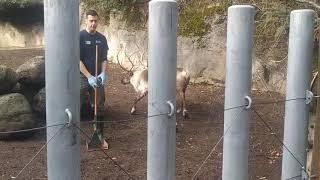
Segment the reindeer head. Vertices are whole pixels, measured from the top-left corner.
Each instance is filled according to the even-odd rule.
[[[130,84],[130,80],[133,75],[133,74],[132,70],[131,72],[129,72],[127,76],[122,79],[121,78],[121,83],[124,84]]]

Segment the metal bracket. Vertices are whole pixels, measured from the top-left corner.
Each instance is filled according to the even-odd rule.
[[[71,111],[67,108],[66,110],[65,108],[65,113],[66,113],[68,117],[67,122],[67,127],[71,127],[70,126],[72,122],[72,115]]]
[[[312,101],[314,96],[312,92],[308,90],[306,90],[306,104],[310,104]]]
[[[167,105],[168,104],[170,108],[170,112],[168,114],[169,117],[172,117],[173,116],[175,112],[175,108],[172,102],[171,101],[167,101]]]
[[[246,110],[250,109],[252,104],[252,100],[251,97],[247,96],[245,96],[246,104],[245,108]]]

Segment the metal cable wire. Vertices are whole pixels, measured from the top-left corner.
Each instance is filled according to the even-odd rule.
[[[107,121],[99,120],[95,121],[81,122],[82,123],[90,123],[88,124],[97,123],[119,123],[132,121],[141,120],[145,120],[146,118],[155,117],[166,115],[168,115],[168,113],[159,113],[161,114],[157,114],[144,117],[137,117],[133,119],[123,120]]]
[[[296,175],[298,176],[294,176],[286,179],[286,180],[290,180],[300,178],[302,176],[300,175]]]
[[[95,120],[83,122],[80,123],[82,124],[86,124],[101,123],[122,123],[131,121],[140,120],[140,118],[133,118],[135,119],[120,120],[106,121],[108,120],[104,121],[106,120],[99,120],[95,121]],[[146,118],[144,117],[143,117],[144,119]]]
[[[55,136],[56,138],[56,135],[62,131],[65,126],[66,128],[66,124],[65,123],[63,127],[62,127],[49,139],[40,149],[31,159],[19,172],[16,176],[11,176],[11,179],[15,179],[19,177],[19,176],[27,166],[29,166],[32,162],[40,153],[54,138]]]
[[[143,117],[134,118],[133,120],[124,120],[106,121],[91,121],[85,122],[87,121],[83,121],[80,123],[93,123],[97,122],[112,123],[118,123],[131,121],[139,119],[143,119],[151,117],[155,117],[169,114],[167,113],[159,113],[161,114],[157,114]],[[44,129],[57,126],[63,125],[66,123],[62,123],[58,124],[49,126],[45,126],[34,128],[20,130],[10,131],[0,132],[0,134],[4,134],[15,133],[32,131],[37,130]],[[300,100],[305,99],[307,98],[295,98],[291,99],[285,100],[280,100],[276,101],[266,102],[252,103],[252,105],[257,105],[274,104],[281,103],[289,101]],[[224,109],[224,111],[226,111],[245,107],[248,105],[238,105],[240,106],[236,106],[229,108]],[[199,112],[193,111],[188,113],[193,114],[199,114],[204,113],[202,114],[207,114],[207,112]],[[134,114],[137,115],[146,115],[146,113],[141,113],[139,114]],[[128,113],[120,113],[123,114],[128,115]],[[320,96],[315,96],[313,97],[317,98]],[[177,114],[179,113],[174,113]]]
[[[273,130],[272,128],[262,117],[253,107],[252,109],[263,123],[268,129],[271,133],[282,146],[286,149],[297,162],[301,167],[302,169],[307,175],[309,178],[309,175],[307,171],[305,170],[304,166],[293,153],[284,143],[277,135]]]
[[[268,127],[268,128],[272,135],[274,135],[279,142],[280,140],[280,142],[290,153],[299,163],[302,168],[304,167],[300,161],[298,161],[298,160],[294,155],[284,144],[281,140],[267,123],[262,119],[263,124]],[[270,104],[274,104],[281,103],[289,101],[300,100],[307,99],[305,98],[293,98],[295,99],[290,99],[277,101],[271,102],[253,103],[253,105]],[[196,172],[192,178],[193,179],[194,179],[202,167],[214,151],[216,147],[220,142],[226,134],[224,134],[219,140],[207,157]],[[237,106],[230,108],[226,108],[225,111],[246,107],[248,105],[240,105],[242,106]],[[252,108],[255,113],[257,113],[254,108]],[[258,114],[259,118],[263,118],[259,115],[261,114]],[[229,125],[228,129],[228,131],[230,127]],[[243,111],[242,109],[241,113]]]
[[[279,167],[276,166],[272,167],[272,168],[269,174],[274,175],[274,171],[279,169],[277,168]],[[262,125],[260,121],[259,123],[257,123],[261,128],[265,128],[265,126],[263,123]],[[276,139],[274,138],[273,137],[273,142],[270,144],[275,144],[276,143]]]
[[[297,158],[294,155],[284,144],[279,137],[275,134],[270,126],[266,123],[258,112],[253,108],[252,108],[254,112],[258,115],[259,118],[263,123],[276,138],[288,151],[295,159],[299,164],[302,168],[304,167],[301,162],[299,162]],[[168,115],[168,113],[161,113],[157,114],[148,116],[140,117],[128,120],[106,121],[91,121],[87,123],[94,123],[98,122],[105,123],[119,123],[132,121],[139,120],[145,120],[146,118],[155,117],[166,115]],[[0,132],[0,134],[4,134],[17,133],[26,132],[44,129],[52,127],[61,126],[63,125],[65,127],[66,123],[62,123],[58,124],[33,128],[20,130],[10,131]],[[307,99],[305,98],[292,98],[294,99],[281,100],[269,102],[265,102],[253,103],[252,105],[276,104],[285,102],[290,101]],[[52,137],[40,150],[31,160],[17,175],[17,176],[11,178],[17,178],[22,172],[37,156],[57,134],[63,127],[61,127],[61,129],[55,133]],[[204,161],[199,168],[193,178],[195,177],[202,167],[203,166],[219,144],[228,131],[230,127],[228,129],[223,136],[222,136]],[[123,171],[127,174],[130,179],[132,179],[132,178],[128,172],[124,170],[121,166],[110,157],[106,152],[101,149],[102,152],[111,160]],[[239,105],[241,106],[237,106],[225,109],[223,110],[226,111],[241,108],[248,106],[246,105]],[[207,112],[188,112],[192,114],[195,113],[200,113],[207,114]],[[80,131],[90,138],[83,130],[76,126],[76,127],[80,129]],[[316,99],[319,96],[315,96]],[[144,116],[146,114],[144,113],[143,113]],[[138,114],[138,115],[142,115],[143,114]],[[124,113],[122,114],[126,114],[128,113]],[[84,123],[86,122],[82,122],[80,123]]]
[[[23,132],[28,132],[37,130],[44,129],[52,127],[61,126],[65,125],[67,123],[61,123],[59,124],[47,126],[38,127],[34,128],[20,130],[8,131],[0,132],[0,135],[3,134],[20,133]]]
[[[281,100],[276,101],[264,102],[256,103],[252,103],[252,105],[261,105],[272,104],[276,104],[285,102],[290,101],[300,100],[304,100],[307,98],[304,97],[302,98],[296,98]]]
[[[106,157],[112,161],[116,166],[120,168],[120,170],[121,170],[130,178],[128,179],[133,179],[129,173],[123,168],[119,165],[119,163],[110,157],[104,150],[99,148],[99,149],[102,153],[106,155]],[[74,126],[78,129],[79,129],[82,134],[83,134],[89,139],[91,138],[86,132],[76,125]]]
[[[303,97],[305,98],[296,98],[284,100],[273,101],[267,102],[262,102],[252,103],[252,106],[257,105],[255,106],[261,105],[274,104],[278,104],[283,103],[289,101],[301,100],[305,100],[307,98]],[[229,108],[224,109],[224,111],[226,111],[240,108],[245,107],[248,105],[246,104],[247,105],[242,105],[236,106]],[[188,113],[192,114],[208,114],[208,112],[203,112],[202,112],[193,111]],[[318,96],[313,96],[316,97]]]
[[[133,179],[129,173],[123,168],[113,159],[102,149],[99,149],[101,152],[105,154],[108,158],[109,159],[125,173],[129,178],[129,179]],[[149,118],[161,116],[168,115],[168,113],[160,113],[158,114],[150,115],[146,117],[140,117],[140,119],[144,119]],[[86,133],[81,128],[77,126],[74,126],[79,129],[81,133],[83,133],[86,137],[90,139],[90,136]],[[88,123],[96,123],[100,122],[105,123],[116,122],[118,121],[91,121]],[[121,120],[121,122],[124,122],[129,121],[131,120]]]
[[[240,105],[238,106],[237,106],[229,108],[224,109],[224,111],[227,111],[240,108],[246,107],[248,105]]]
[[[232,125],[231,123],[224,133],[220,138],[218,141],[213,147],[211,151],[205,159],[201,164],[197,171],[196,172],[192,177],[192,180],[194,180],[201,169],[206,162],[214,151],[215,151],[216,148],[220,143],[225,136],[229,131]],[[246,109],[243,109],[237,113],[234,119],[235,122],[239,117],[239,114],[243,112]]]
[[[151,117],[155,117],[164,115],[168,115],[168,113],[161,113],[153,115],[140,117],[135,117],[138,115],[146,115],[146,113],[142,113],[138,114],[135,114],[133,119],[125,119],[109,121],[100,120],[98,121],[83,121],[81,122],[82,124],[87,123],[91,124],[94,123],[121,123],[133,121],[140,120],[144,120],[147,118]],[[254,105],[259,105],[274,104],[283,103],[289,101],[300,100],[304,100],[307,98],[294,98],[292,99],[282,100],[266,102],[252,103],[252,107]],[[224,109],[224,111],[227,111],[236,109],[245,107],[248,105],[238,105],[240,106],[236,106],[229,108]],[[187,113],[191,114],[208,114],[208,112],[201,111],[194,111],[190,112]],[[125,113],[120,113],[125,115],[129,115],[131,114]],[[175,116],[176,115],[179,113],[175,112]]]

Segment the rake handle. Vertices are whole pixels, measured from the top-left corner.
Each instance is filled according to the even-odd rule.
[[[95,87],[94,90],[94,115],[96,118],[97,114],[97,87]],[[98,45],[96,45],[96,52],[95,67],[95,77],[97,80],[98,63]]]

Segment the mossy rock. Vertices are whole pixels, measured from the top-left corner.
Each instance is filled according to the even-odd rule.
[[[14,87],[17,83],[17,76],[16,72],[12,69],[2,65],[0,65],[0,94],[5,94],[10,92]]]
[[[14,131],[26,129],[33,128],[37,125],[37,120],[35,116],[32,112],[32,111],[31,107],[29,103],[23,95],[18,93],[11,93],[13,94],[9,94],[0,96],[0,132]],[[33,134],[33,132],[30,132],[26,133],[18,133],[0,134],[0,139],[5,139],[14,137],[19,138],[23,138],[28,137],[28,136]]]

